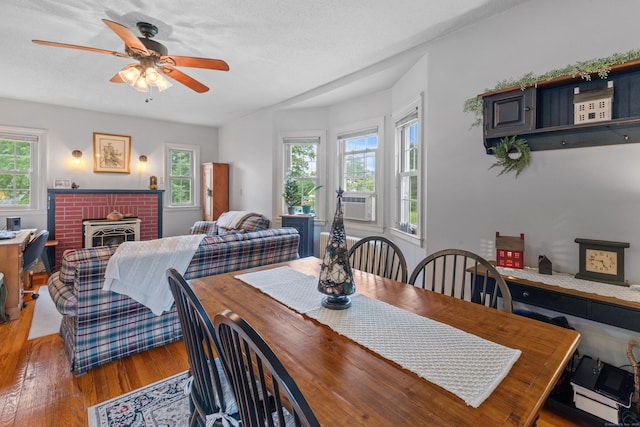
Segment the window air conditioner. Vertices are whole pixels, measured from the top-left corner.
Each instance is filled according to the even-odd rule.
[[[348,195],[348,194],[342,197],[342,202],[344,215],[344,219],[363,221],[375,221],[375,195]]]

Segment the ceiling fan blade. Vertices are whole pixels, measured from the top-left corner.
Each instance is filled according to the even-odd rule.
[[[61,47],[75,49],[83,50],[100,53],[108,54],[120,57],[129,57],[129,55],[120,52],[112,51],[90,47],[62,43],[54,42],[39,40],[32,40],[33,43],[44,45],[57,47]]]
[[[208,92],[209,88],[186,74],[170,66],[163,66],[158,68],[161,72],[175,80],[183,84],[193,90],[199,93]]]
[[[124,83],[124,80],[120,77],[119,73],[116,73],[110,80],[110,82],[117,83]]]
[[[161,56],[159,61],[164,61],[172,65],[186,67],[210,69],[214,70],[229,71],[229,66],[225,61],[217,59],[202,58],[194,57],[176,56],[170,55],[172,56]]]
[[[131,50],[149,57],[150,53],[146,48],[142,42],[126,27],[118,23],[106,19],[102,19],[103,22],[122,39],[127,47]]]

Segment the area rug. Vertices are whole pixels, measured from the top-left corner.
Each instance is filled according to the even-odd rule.
[[[184,394],[183,388],[187,378],[187,371],[181,373],[93,406],[88,409],[88,427],[174,427],[189,426],[189,397]]]
[[[36,299],[29,302],[35,304],[34,313],[28,337],[27,339],[30,340],[44,336],[55,334],[59,332],[62,316],[57,310],[53,301],[52,300],[47,286],[40,286],[37,291],[40,296]]]

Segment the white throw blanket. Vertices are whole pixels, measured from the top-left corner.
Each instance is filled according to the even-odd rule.
[[[205,235],[197,234],[162,238],[157,240],[125,242],[120,245],[109,260],[106,270],[103,289],[126,295],[151,309],[155,315],[161,315],[163,311],[169,311],[174,301],[166,277],[166,270],[171,267],[184,274],[194,254]]]
[[[227,229],[236,229],[241,226],[244,221],[249,217],[255,215],[260,216],[260,214],[254,212],[248,211],[229,211],[221,214],[217,220],[217,224],[219,227],[223,227]]]

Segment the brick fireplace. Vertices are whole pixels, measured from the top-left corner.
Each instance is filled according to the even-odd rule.
[[[89,219],[102,219],[115,210],[125,215],[140,218],[140,240],[149,240],[162,237],[162,203],[164,190],[128,190],[48,189],[48,210],[47,221],[51,239],[57,239],[59,243],[55,250],[55,260],[59,261],[64,250],[83,248],[83,221]]]

